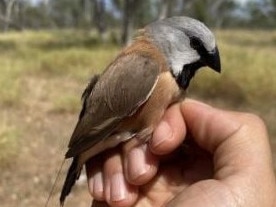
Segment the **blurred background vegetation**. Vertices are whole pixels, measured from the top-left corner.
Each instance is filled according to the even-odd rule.
[[[116,40],[124,42],[128,40],[134,28],[140,27],[155,19],[160,19],[168,16],[183,15],[191,16],[205,22],[209,27],[222,28],[241,28],[270,29],[276,27],[276,0],[141,0],[137,1],[133,0],[0,0],[0,29],[3,31],[14,30],[21,31],[25,30],[58,29],[83,29],[87,30],[94,29],[98,31],[100,38],[104,38],[106,33],[113,30],[121,30],[121,36]]]
[[[191,16],[204,22],[214,31],[217,38],[222,60],[222,74],[218,75],[209,70],[200,71],[190,86],[187,96],[197,98],[218,107],[256,113],[264,119],[268,127],[274,159],[274,165],[276,170],[276,57],[276,0],[135,0],[0,0],[0,170],[0,196],[1,206],[7,207],[16,206],[40,206],[44,204],[49,192],[66,149],[67,142],[76,123],[81,104],[80,96],[88,81],[93,74],[101,72],[118,53],[121,47],[129,42],[137,29],[152,21],[170,16],[181,15]],[[83,182],[77,191],[73,192],[67,206],[87,206],[90,199]],[[58,194],[58,188],[54,193],[55,201]],[[65,167],[61,174],[65,173]]]

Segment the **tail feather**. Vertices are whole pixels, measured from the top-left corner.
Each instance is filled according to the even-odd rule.
[[[69,169],[63,186],[60,197],[60,205],[63,206],[64,204],[64,202],[67,196],[71,191],[72,188],[76,181],[79,177],[80,173],[80,170],[78,168],[78,157],[75,157],[73,160],[71,165]]]
[[[60,204],[62,207],[66,198],[69,194],[76,181],[79,177],[81,171],[82,170],[78,169],[78,156],[75,156],[73,160],[71,165],[69,169],[63,186],[60,197]],[[87,100],[90,94],[98,80],[99,76],[100,75],[95,75],[95,76],[91,78],[90,82],[84,91],[82,95],[83,105],[82,109],[79,116],[79,120],[81,120],[83,117],[85,113],[86,109]]]

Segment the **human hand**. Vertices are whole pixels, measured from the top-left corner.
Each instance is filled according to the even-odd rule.
[[[245,206],[275,206],[276,187],[266,129],[262,121],[254,115],[219,110],[198,102],[189,100],[169,108],[160,124],[156,129],[149,145],[134,147],[133,141],[124,144],[120,150],[116,149],[108,153],[105,158],[91,161],[88,165],[89,188],[93,197],[98,200],[104,200],[112,206],[136,206]],[[184,154],[180,150],[162,161],[163,155],[167,156],[180,145],[188,133],[195,144],[188,148],[188,152]]]

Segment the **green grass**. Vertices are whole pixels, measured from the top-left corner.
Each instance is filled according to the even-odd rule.
[[[71,31],[45,31],[35,32],[27,31],[20,33],[10,33],[0,34],[0,104],[1,110],[11,109],[18,113],[23,113],[27,110],[32,110],[33,114],[38,114],[42,111],[60,114],[73,113],[78,113],[80,106],[80,95],[92,75],[102,71],[116,55],[120,47],[110,43],[100,44],[93,33],[81,31]],[[274,109],[276,105],[276,31],[232,31],[216,31],[217,38],[222,60],[222,75],[216,74],[210,70],[203,70],[198,73],[189,90],[191,94],[211,102],[219,102],[228,108],[257,112],[266,120],[272,137],[276,137],[276,130],[274,126],[276,114]],[[19,135],[18,126],[25,123],[18,123],[15,118],[13,122],[14,127],[10,127],[7,123],[11,121],[0,123],[0,160],[4,159],[5,149],[13,154]],[[32,133],[26,129],[23,134]]]

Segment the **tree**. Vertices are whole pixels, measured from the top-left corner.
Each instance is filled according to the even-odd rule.
[[[47,5],[48,7],[49,14],[49,18],[52,18],[55,23],[57,27],[61,28],[66,27],[79,27],[82,23],[83,15],[82,11],[83,12],[82,8],[81,1],[71,0],[49,0]]]
[[[106,39],[106,30],[105,13],[105,0],[92,0],[94,6],[94,10],[93,21],[96,26],[97,30],[98,30],[99,36],[101,41],[105,41]]]
[[[233,0],[195,0],[191,3],[189,10],[185,9],[182,11],[185,13],[204,22],[210,26],[219,27],[223,26],[230,18],[231,20],[231,16],[237,5]]]
[[[18,29],[22,29],[21,28],[17,23],[13,21],[11,17],[12,17],[12,11],[14,7],[15,4],[20,2],[17,0],[0,0],[1,13],[0,17],[0,21],[4,22],[3,23],[3,30],[6,31],[9,29],[10,25]]]
[[[125,0],[124,5],[123,23],[122,34],[122,43],[125,44],[129,43],[130,41],[130,37],[133,32],[134,22],[134,13],[136,6],[136,5],[138,1],[132,0]]]
[[[43,1],[35,5],[30,4],[26,3],[23,6],[21,13],[18,17],[18,21],[22,23],[20,24],[25,26],[24,27],[31,29],[51,28],[56,27],[56,24],[52,15],[51,9],[49,5],[46,1]]]
[[[128,44],[130,41],[133,34],[134,27],[135,28],[139,27],[143,26],[148,23],[154,19],[152,8],[152,1],[144,0],[138,0],[140,1],[134,0],[124,0],[123,5],[123,20],[122,37],[121,39],[123,44]],[[121,2],[119,1],[117,0],[117,2]]]
[[[261,0],[263,1],[258,0],[254,0],[247,3],[246,7],[248,8],[249,17],[250,17],[247,23],[250,27],[266,28],[271,27],[275,27],[276,25],[275,21],[276,17],[276,1],[274,0]]]
[[[92,18],[93,19],[92,15],[93,17],[92,13],[93,9],[93,0],[80,0],[80,2],[81,6],[84,19],[85,22],[90,23],[91,23]]]
[[[185,14],[185,10],[189,9],[190,3],[194,0],[158,0],[158,4],[159,10],[158,19],[162,19],[167,17],[174,16],[182,14]]]
[[[272,12],[271,16],[273,23],[274,26],[276,26],[276,0],[271,0],[271,2],[270,2],[272,6],[272,9],[271,14]],[[266,2],[264,2],[267,6],[268,2],[264,0]]]

